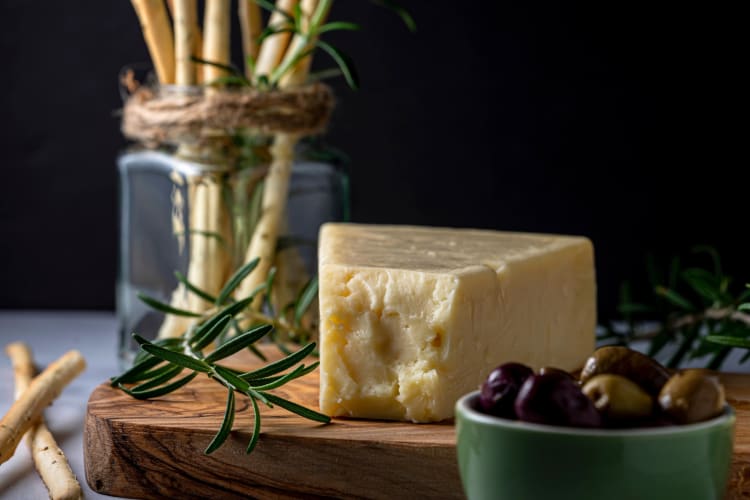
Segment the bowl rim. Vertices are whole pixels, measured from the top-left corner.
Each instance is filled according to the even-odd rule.
[[[482,424],[521,431],[582,436],[609,436],[613,437],[634,436],[665,436],[686,433],[697,432],[727,423],[733,424],[735,420],[735,412],[731,405],[726,404],[721,415],[705,421],[691,424],[665,426],[659,427],[611,429],[571,427],[525,422],[506,419],[482,413],[472,408],[471,403],[479,397],[480,391],[476,390],[465,395],[458,399],[455,406],[457,416],[461,415],[467,419]]]

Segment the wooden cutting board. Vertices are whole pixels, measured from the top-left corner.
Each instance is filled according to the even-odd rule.
[[[455,431],[452,423],[424,424],[336,419],[329,426],[314,423],[280,409],[262,407],[262,433],[256,449],[251,455],[244,454],[253,424],[252,409],[245,398],[237,397],[237,411],[232,434],[224,446],[208,457],[202,453],[219,427],[223,416],[226,392],[223,387],[205,377],[199,377],[186,387],[156,400],[138,401],[104,383],[93,392],[88,403],[84,441],[84,454],[87,480],[92,489],[103,494],[136,498],[317,498],[321,497],[394,498],[463,498],[455,453]],[[750,498],[750,375],[727,375],[722,376],[728,396],[737,413],[735,453],[727,498]],[[277,394],[309,407],[317,408],[318,376],[315,372],[284,387]],[[260,365],[254,357],[242,355],[231,360],[230,366],[247,369]]]

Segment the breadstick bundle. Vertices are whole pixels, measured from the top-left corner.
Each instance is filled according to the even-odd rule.
[[[231,45],[232,5],[228,0],[132,0],[160,85],[173,89],[171,100],[136,94],[126,103],[122,130],[130,137],[142,140],[146,130],[154,130],[153,141],[168,140],[174,144],[178,155],[212,163],[215,168],[182,181],[187,187],[189,259],[186,276],[188,283],[214,297],[236,269],[259,257],[259,266],[234,290],[235,297],[244,298],[266,282],[277,255],[277,244],[283,228],[295,147],[301,136],[323,129],[332,105],[331,93],[320,84],[307,85],[317,27],[325,23],[333,0],[277,0],[274,9],[266,15],[266,29],[259,5],[255,0],[238,0],[236,13],[241,32],[244,72],[239,76],[228,71],[232,66]],[[233,175],[232,154],[227,155],[227,129],[271,138],[267,150],[271,158],[262,181],[262,194],[257,207],[240,207],[240,214],[227,199],[227,178]],[[171,295],[171,307],[198,313],[205,312],[215,306],[205,296],[193,293],[181,282]],[[179,336],[195,323],[196,318],[167,316],[158,333],[161,338]],[[259,187],[258,183],[238,182],[229,189],[234,201],[244,201]],[[243,78],[246,85],[241,91],[227,89],[225,83],[231,78]],[[248,317],[260,310],[262,301],[260,293],[248,311]],[[241,232],[250,226],[249,235]]]
[[[27,345],[21,342],[15,342],[6,346],[6,352],[10,359],[14,370],[16,400],[0,422],[0,464],[8,460],[14,453],[19,443],[25,436],[36,468],[48,490],[50,498],[54,500],[70,500],[82,498],[81,487],[74,475],[65,456],[44,422],[42,412],[60,393],[65,386],[84,370],[85,362],[79,351],[70,351],[47,367],[42,373],[37,376],[31,352]]]

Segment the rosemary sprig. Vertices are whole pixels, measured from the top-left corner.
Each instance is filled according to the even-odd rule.
[[[329,10],[332,0],[321,0],[306,30],[302,21],[303,11],[298,3],[291,14],[276,8],[275,4],[266,0],[253,0],[262,8],[270,12],[278,12],[285,18],[281,24],[267,26],[259,35],[255,44],[259,45],[267,38],[276,34],[287,33],[300,37],[305,43],[300,44],[296,52],[270,74],[258,75],[254,82],[248,79],[239,68],[231,64],[223,64],[195,57],[190,58],[196,63],[213,66],[225,71],[228,74],[205,84],[212,86],[243,87],[255,87],[262,90],[274,89],[278,87],[282,77],[300,62],[318,49],[326,53],[336,64],[336,69],[323,72],[327,76],[343,76],[350,87],[356,90],[359,86],[359,79],[353,60],[343,51],[329,42],[319,39],[322,34],[338,31],[357,31],[361,29],[360,25],[350,22],[339,21],[323,22],[323,14]],[[416,31],[416,24],[410,13],[403,7],[393,0],[369,0],[374,4],[390,10],[399,16],[408,29],[412,32]],[[254,70],[256,61],[252,57],[248,57],[248,65]],[[321,74],[312,76],[313,80],[320,79]]]
[[[639,340],[649,340],[648,354],[657,357],[665,355],[667,346],[676,347],[664,363],[671,368],[676,368],[689,359],[705,358],[706,367],[719,370],[733,348],[750,348],[750,306],[747,302],[750,298],[750,284],[742,291],[733,290],[731,277],[724,273],[719,253],[711,247],[702,246],[694,248],[691,256],[672,258],[666,270],[658,266],[653,258],[648,259],[647,266],[649,281],[653,294],[649,300],[637,302],[632,299],[629,286],[626,282],[622,287],[619,308],[621,319],[602,327],[603,332],[599,337],[600,341],[617,343],[626,345]],[[695,265],[684,267],[684,261],[691,261]],[[750,360],[750,352],[741,361]]]
[[[244,349],[253,349],[259,354],[254,344],[271,333],[275,325],[288,326],[283,322],[271,317],[264,317],[267,321],[258,322],[251,328],[234,336],[223,335],[229,327],[239,328],[240,320],[257,319],[248,315],[250,306],[256,294],[270,290],[274,277],[243,300],[235,300],[230,296],[243,279],[249,275],[257,265],[257,259],[241,267],[227,282],[215,299],[189,282],[179,273],[178,278],[191,291],[203,297],[210,297],[215,306],[210,312],[200,314],[176,308],[144,295],[139,296],[146,304],[165,313],[201,318],[196,325],[179,337],[149,341],[134,333],[133,337],[141,349],[131,368],[110,381],[111,385],[138,399],[152,399],[172,392],[187,384],[200,374],[204,374],[227,389],[227,402],[221,426],[203,453],[210,454],[220,447],[229,437],[234,422],[237,394],[250,398],[254,415],[254,427],[246,452],[250,453],[256,446],[261,427],[261,417],[258,401],[270,407],[275,405],[313,421],[329,423],[329,417],[268,392],[311,372],[318,367],[317,361],[307,366],[301,363],[315,350],[315,343],[311,342],[280,359],[251,372],[239,372],[218,362]],[[313,279],[303,290],[294,306],[294,322],[297,327],[302,316],[310,306],[317,292],[317,280]],[[210,352],[203,354],[212,345],[216,347]]]

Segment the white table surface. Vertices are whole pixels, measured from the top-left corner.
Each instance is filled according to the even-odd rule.
[[[31,347],[35,360],[39,366],[45,366],[71,349],[78,349],[86,359],[87,369],[65,388],[60,396],[46,412],[48,426],[66,455],[87,499],[110,499],[114,497],[97,494],[86,484],[83,457],[83,429],[86,406],[89,396],[95,387],[118,372],[116,320],[113,313],[91,312],[16,312],[0,311],[0,345],[4,346],[12,341],[23,340]],[[48,498],[47,490],[35,471],[25,440],[20,445],[11,459],[0,466],[0,498],[18,500],[36,500]],[[0,354],[0,415],[5,415],[14,398],[12,366],[3,350]]]

